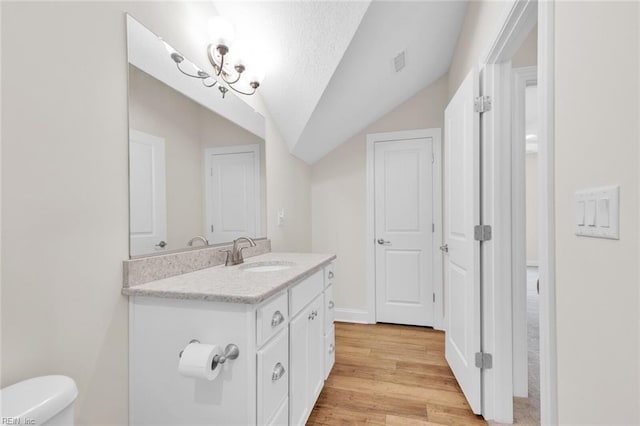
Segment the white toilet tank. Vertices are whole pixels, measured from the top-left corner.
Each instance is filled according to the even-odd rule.
[[[34,425],[61,426],[72,426],[74,423],[73,404],[78,394],[77,387],[73,379],[65,376],[53,375],[33,378],[12,385],[0,390],[0,416],[5,424]]]

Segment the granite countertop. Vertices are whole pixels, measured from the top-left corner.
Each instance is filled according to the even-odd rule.
[[[232,303],[255,304],[262,302],[274,294],[299,282],[316,272],[336,258],[335,254],[279,253],[267,253],[246,259],[244,264],[226,267],[222,265],[208,268],[142,284],[123,288],[122,293],[129,296],[143,296],[180,299],[201,300]],[[277,271],[265,272],[255,272],[244,270],[247,265],[265,262],[285,262],[294,264],[291,268]]]

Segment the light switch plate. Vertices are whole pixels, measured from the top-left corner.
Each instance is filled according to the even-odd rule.
[[[586,190],[576,192],[576,235],[596,238],[619,239],[619,198],[620,186],[613,186]]]

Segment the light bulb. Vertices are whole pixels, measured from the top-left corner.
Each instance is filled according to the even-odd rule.
[[[223,18],[218,16],[209,20],[208,25],[208,31],[211,43],[215,46],[223,45],[229,47],[233,42],[235,35],[233,27],[230,23]]]
[[[255,45],[252,51],[251,61],[247,68],[247,75],[246,77],[248,82],[256,82],[261,83],[263,80],[269,68],[269,58],[267,55],[268,50],[262,46],[258,45]]]
[[[233,43],[229,53],[230,60],[233,65],[242,65],[248,68],[252,63],[252,49],[250,45],[244,40],[238,40]]]

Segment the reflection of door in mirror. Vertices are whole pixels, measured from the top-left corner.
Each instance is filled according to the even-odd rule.
[[[207,237],[210,242],[215,243],[231,241],[241,236],[255,237],[260,235],[261,207],[260,196],[260,145],[249,145],[247,146],[233,146],[217,148],[209,148],[205,150],[207,165],[205,169],[205,182],[207,217],[208,222]]]
[[[130,249],[131,255],[135,255],[163,250],[166,246],[167,221],[165,154],[165,140],[161,138],[130,128]]]

